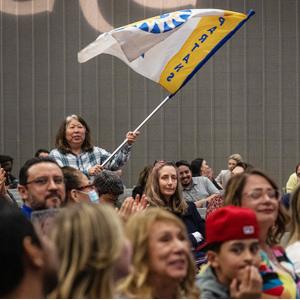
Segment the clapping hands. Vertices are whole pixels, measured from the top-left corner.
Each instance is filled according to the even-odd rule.
[[[123,221],[126,222],[130,216],[138,212],[140,212],[144,210],[148,207],[148,203],[147,198],[145,194],[143,194],[141,198],[139,194],[137,194],[135,198],[131,197],[126,198],[122,204],[121,208],[118,211],[119,214]]]

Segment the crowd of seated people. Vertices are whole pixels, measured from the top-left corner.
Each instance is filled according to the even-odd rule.
[[[204,159],[197,158],[190,163],[184,160],[173,162],[158,160],[142,169],[132,196],[128,197],[120,204],[117,200],[124,191],[122,179],[117,171],[126,162],[138,133],[127,133],[128,142],[123,150],[105,166],[101,164],[111,154],[105,150],[91,144],[90,131],[87,124],[81,117],[73,115],[66,118],[58,132],[55,151],[40,150],[23,164],[17,178],[12,175],[12,157],[4,155],[11,163],[7,168],[0,168],[0,256],[3,262],[0,274],[0,296],[9,298],[178,298],[300,298],[300,187],[296,184],[290,198],[290,211],[283,205],[279,187],[267,174],[242,161],[240,154],[229,155],[228,170],[221,171],[217,179],[213,178],[213,172]],[[17,203],[10,191],[16,187],[10,183],[16,184],[22,204]],[[287,231],[291,231],[285,248],[280,244]],[[208,212],[206,217],[198,213],[202,208]]]

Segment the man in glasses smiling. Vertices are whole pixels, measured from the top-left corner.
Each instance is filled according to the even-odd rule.
[[[24,214],[30,219],[32,211],[50,208],[59,208],[65,199],[65,187],[63,174],[61,169],[53,159],[46,157],[42,158],[33,158],[27,161],[20,170],[18,190],[24,203],[21,209]]]

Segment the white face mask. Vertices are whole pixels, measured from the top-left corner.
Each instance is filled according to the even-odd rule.
[[[94,203],[97,202],[98,202],[99,198],[98,193],[94,190],[92,190],[88,192],[79,191],[81,192],[87,195],[88,195],[90,201]]]

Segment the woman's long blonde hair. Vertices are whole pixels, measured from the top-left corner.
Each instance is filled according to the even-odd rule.
[[[148,201],[150,205],[164,208],[174,213],[181,215],[185,213],[188,207],[186,202],[183,197],[181,184],[179,178],[178,170],[175,164],[170,162],[163,162],[154,167],[148,178],[145,192],[147,197],[147,201]],[[161,169],[166,166],[172,166],[176,170],[177,180],[177,185],[175,193],[171,196],[169,204],[165,201],[164,197],[160,191],[159,180],[159,173]]]
[[[288,244],[289,245],[297,241],[300,241],[300,186],[296,188],[296,189],[291,196],[290,205],[290,213],[291,217],[290,228],[290,235],[289,239]]]
[[[133,265],[133,271],[126,278],[121,281],[119,288],[120,294],[126,297],[133,298],[153,298],[155,287],[151,286],[149,280],[151,274],[149,267],[150,263],[149,246],[149,235],[152,227],[157,221],[171,223],[180,228],[186,239],[188,242],[188,236],[185,226],[179,218],[164,209],[151,207],[142,212],[137,214],[130,218],[126,225],[125,230],[127,236],[132,243],[133,251],[132,263]],[[177,288],[177,298],[195,298],[199,297],[199,293],[198,289],[195,285],[195,266],[191,252],[188,257],[188,268],[186,276]]]
[[[120,257],[124,241],[121,225],[117,214],[110,206],[84,203],[80,203],[63,209],[56,220],[51,236],[58,249],[58,254],[61,262],[59,272],[59,283],[57,287],[50,297],[59,298],[114,298],[114,269],[116,262]]]

